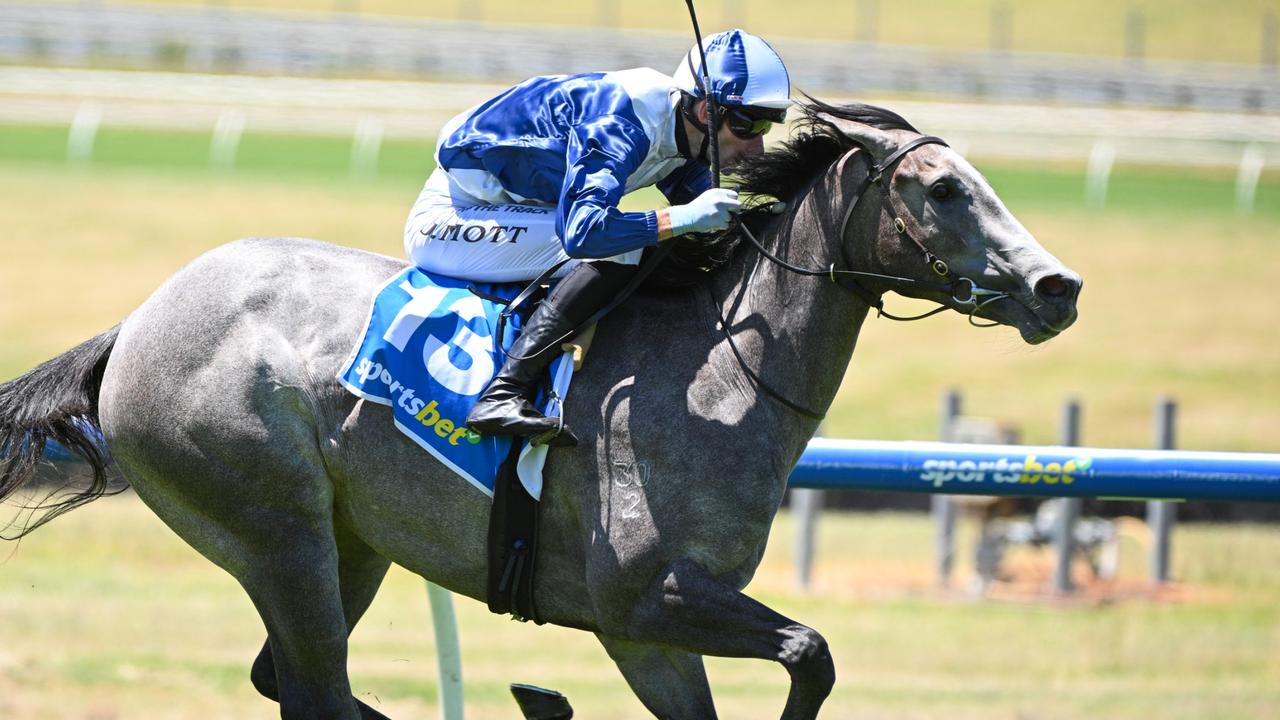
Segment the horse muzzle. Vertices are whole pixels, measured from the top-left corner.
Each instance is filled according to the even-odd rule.
[[[970,322],[975,317],[1014,327],[1028,344],[1039,344],[1055,337],[1071,326],[1078,318],[1077,301],[1083,282],[1079,275],[1065,268],[1061,268],[1056,271],[1044,274],[1027,283],[1027,288],[1019,292],[998,293],[990,290],[985,298],[980,292],[975,295],[975,302],[956,308],[970,314]]]

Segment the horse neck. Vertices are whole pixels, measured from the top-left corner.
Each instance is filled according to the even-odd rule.
[[[869,306],[824,277],[805,276],[783,269],[747,245],[724,271],[718,274],[715,295],[722,317],[726,318],[744,363],[774,390],[796,404],[823,414],[834,398],[849,362]],[[799,197],[781,217],[756,235],[764,247],[790,264],[812,269],[845,266],[838,239],[838,220],[841,203],[833,175],[830,171]],[[805,442],[811,436],[818,422],[795,412],[757,387],[755,403],[772,405],[780,415],[793,418]],[[719,360],[740,371],[732,350],[724,347]]]

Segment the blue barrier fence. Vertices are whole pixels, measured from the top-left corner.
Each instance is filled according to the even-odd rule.
[[[1036,446],[813,439],[790,477],[790,487],[821,489],[857,489],[981,495],[1280,502],[1280,454],[1270,454]]]

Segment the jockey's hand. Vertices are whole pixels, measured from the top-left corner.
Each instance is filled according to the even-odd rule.
[[[722,188],[713,188],[704,192],[688,204],[670,207],[666,211],[670,220],[670,229],[673,236],[693,232],[709,232],[726,229],[734,216],[739,210],[741,206],[736,190]]]

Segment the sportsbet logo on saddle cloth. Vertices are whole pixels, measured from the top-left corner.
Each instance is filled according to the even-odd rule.
[[[395,427],[475,486],[491,497],[498,469],[512,448],[511,436],[482,437],[464,427],[466,414],[503,363],[495,342],[500,306],[467,290],[468,283],[487,295],[511,299],[522,289],[519,285],[475,284],[410,268],[400,272],[375,291],[370,316],[362,336],[337,379],[359,397],[392,407]],[[541,470],[548,448],[524,446],[517,469],[521,481],[535,499],[541,496]],[[559,398],[565,397],[572,374],[572,362],[561,356],[551,365],[553,391],[540,409],[548,416],[559,415]],[[507,326],[507,349],[519,328],[519,318],[513,316]]]

